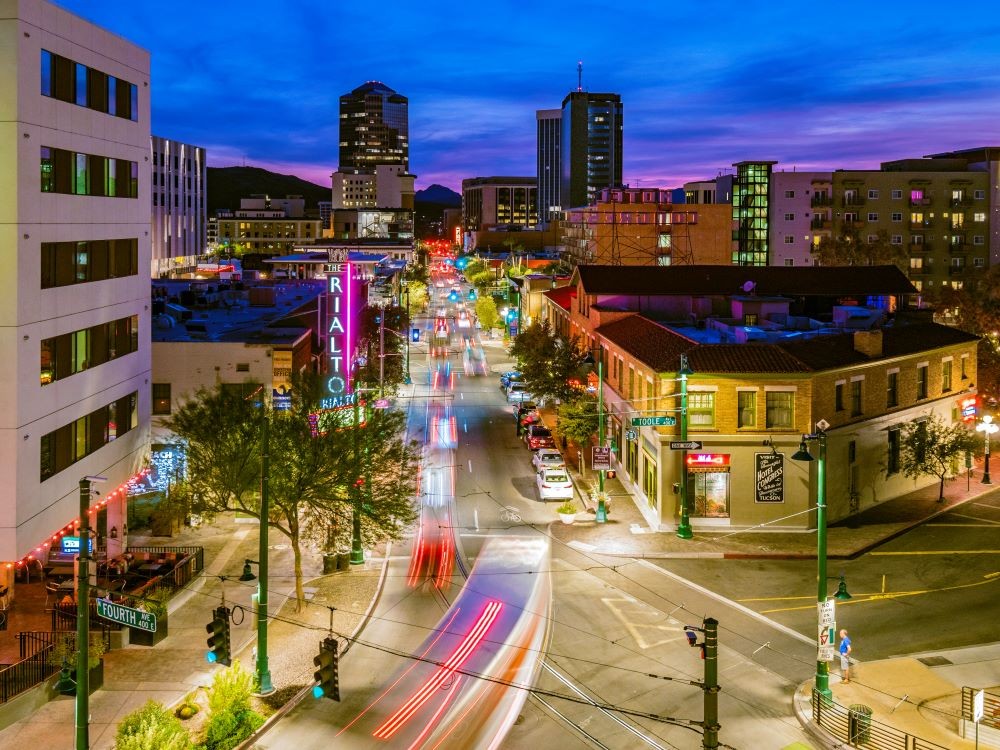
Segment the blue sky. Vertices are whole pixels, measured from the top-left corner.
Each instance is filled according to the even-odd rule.
[[[395,2],[232,1],[62,0],[59,4],[145,47],[152,53],[153,133],[207,147],[211,166],[256,165],[326,184],[337,163],[338,97],[368,79],[380,80],[410,99],[411,168],[421,189],[436,181],[457,190],[463,177],[535,174],[535,109],[558,108],[564,95],[576,86],[576,61],[584,62],[584,89],[621,93],[624,105],[624,180],[632,185],[674,187],[689,179],[712,177],[743,159],[774,159],[781,169],[877,168],[879,161],[1000,143],[1000,14],[995,3],[974,0],[953,6],[921,0],[824,3],[635,0],[631,3],[466,1]]]

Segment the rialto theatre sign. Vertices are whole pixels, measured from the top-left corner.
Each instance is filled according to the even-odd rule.
[[[331,402],[343,405],[350,402],[352,390],[352,361],[356,342],[355,309],[359,292],[358,285],[353,276],[352,263],[346,261],[332,263],[327,266],[325,302],[326,317],[324,329],[327,364],[325,387],[327,397]]]

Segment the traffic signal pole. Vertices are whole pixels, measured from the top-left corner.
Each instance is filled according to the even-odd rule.
[[[720,726],[718,718],[718,694],[721,688],[718,684],[718,621],[713,618],[707,618],[703,621],[704,633],[704,657],[705,661],[704,674],[704,719],[703,748],[707,750],[714,750],[719,747],[718,736]]]
[[[89,750],[89,546],[89,510],[91,491],[91,478],[85,477],[79,481],[79,552],[77,568],[78,579],[77,588],[77,630],[76,639],[77,655],[75,709],[75,730],[76,750]]]

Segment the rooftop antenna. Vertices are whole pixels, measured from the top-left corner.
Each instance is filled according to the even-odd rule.
[[[582,60],[578,62],[577,68],[578,72],[578,83],[577,92],[583,92],[582,83],[582,71],[583,65]]]

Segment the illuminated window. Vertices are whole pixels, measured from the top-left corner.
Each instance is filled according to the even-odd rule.
[[[788,391],[771,391],[766,393],[766,429],[791,429],[794,425],[793,415],[794,409],[794,392]]]
[[[738,391],[738,427],[743,428],[756,426],[756,391]]]
[[[710,428],[715,426],[715,392],[694,392],[688,394],[688,419],[689,425],[693,427]]]

